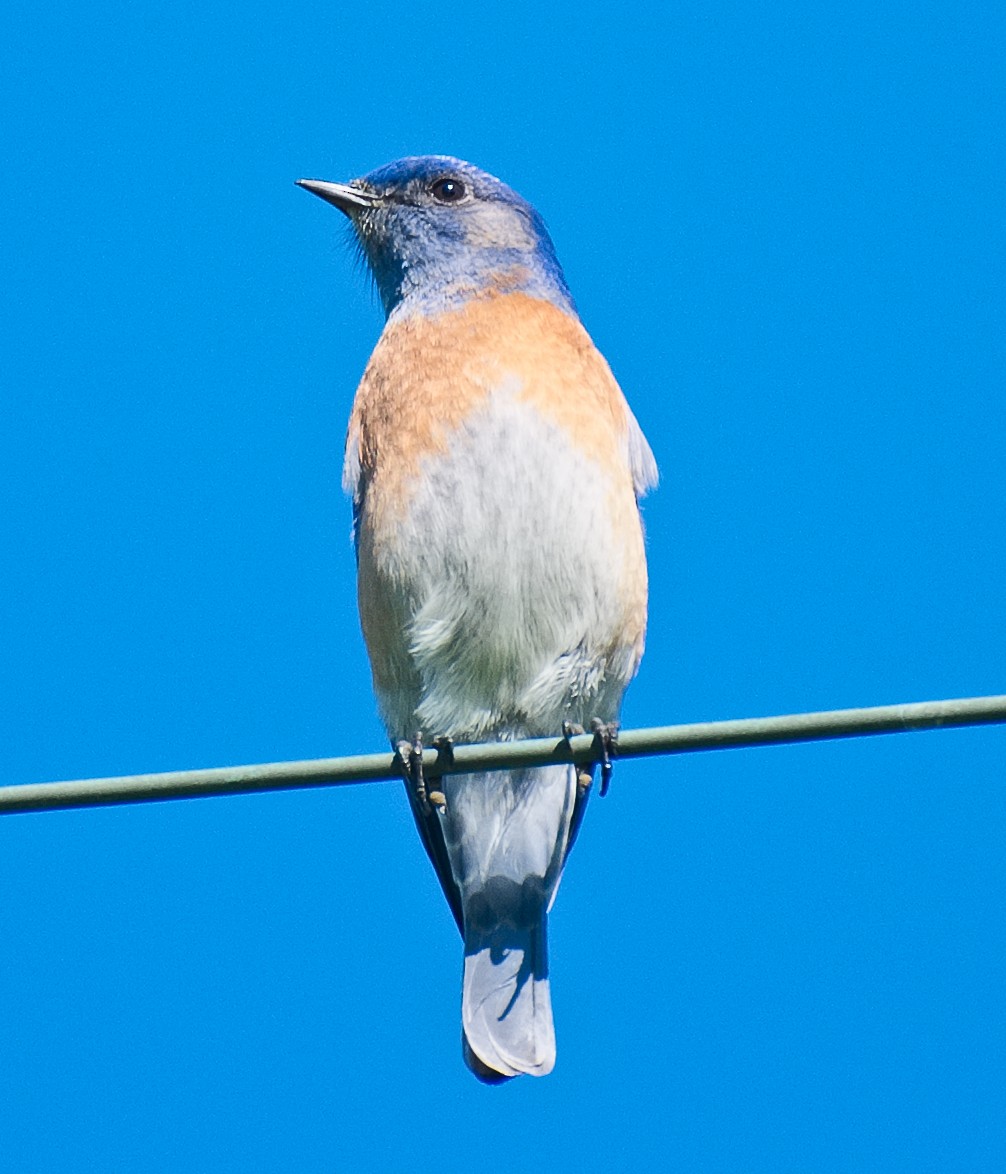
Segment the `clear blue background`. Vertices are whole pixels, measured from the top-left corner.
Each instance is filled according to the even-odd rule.
[[[2,577],[0,780],[8,783],[374,751],[383,745],[355,614],[349,509],[339,490],[343,422],[382,315],[344,245],[339,215],[292,186],[300,175],[344,180],[405,153],[455,152],[506,178],[544,211],[586,323],[611,362],[658,454],[664,483],[646,505],[653,588],[648,653],[624,716],[634,726],[1006,691],[1003,349],[1003,5],[926,4],[412,5],[29,4],[15,1],[4,15],[2,225],[5,299],[0,474]],[[593,805],[553,915],[552,958],[560,1053],[553,1076],[486,1090],[461,1065],[458,1038],[459,940],[396,785],[0,819],[0,1163],[5,1171],[338,1171],[379,1170],[998,1171],[1004,1168],[1004,729],[988,729],[623,763],[607,800]]]

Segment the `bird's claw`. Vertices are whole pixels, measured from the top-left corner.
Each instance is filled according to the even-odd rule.
[[[591,721],[591,725],[598,751],[598,758],[601,768],[601,782],[600,793],[603,798],[607,793],[612,773],[612,758],[617,755],[617,739],[619,727],[615,722],[605,722],[596,718]]]
[[[433,744],[438,752],[438,762],[449,767],[453,762],[453,739],[447,735],[440,735],[434,739]],[[447,804],[445,794],[439,789],[429,790],[427,797],[430,804],[442,813],[446,812]]]
[[[441,809],[447,805],[442,792],[434,790],[428,792],[423,767],[423,740],[421,730],[414,735],[412,742],[405,740],[399,741],[396,745],[396,756],[406,781],[422,811],[428,813],[433,806]]]

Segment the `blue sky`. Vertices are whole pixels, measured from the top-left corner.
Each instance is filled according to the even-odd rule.
[[[165,5],[6,8],[1,255],[7,283],[0,472],[2,781],[10,783],[373,751],[383,745],[355,614],[349,509],[339,489],[342,436],[354,387],[382,323],[378,304],[345,248],[337,213],[292,186],[303,175],[344,180],[406,153],[458,153],[506,179],[544,212],[585,322],[612,365],[655,449],[664,481],[645,509],[653,587],[647,658],[625,706],[628,725],[660,724],[1004,691],[1003,112],[1003,9],[995,4],[539,6]],[[5,1171],[635,1170],[744,1171],[998,1171],[1004,1166],[1003,730],[993,728],[621,764],[607,800],[593,804],[551,920],[559,1063],[552,1077],[486,1090],[463,1069],[458,1045],[460,943],[396,785],[0,819],[0,1152]]]

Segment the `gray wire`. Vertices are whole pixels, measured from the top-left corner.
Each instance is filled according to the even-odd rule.
[[[363,783],[402,778],[401,767],[390,750],[379,754],[32,784],[0,786],[0,814],[6,814]],[[621,759],[732,748],[791,743],[1006,722],[1006,695],[992,696],[627,730],[618,734],[616,756]],[[429,748],[424,751],[423,764],[427,777],[570,762],[586,766],[600,760],[601,748],[595,735],[583,734],[566,739],[562,736],[455,746],[451,752]]]

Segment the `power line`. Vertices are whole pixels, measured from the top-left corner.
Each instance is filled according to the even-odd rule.
[[[0,815],[4,814],[318,787],[401,779],[401,767],[390,750],[378,754],[0,787]],[[620,759],[764,745],[791,743],[1006,722],[1006,695],[991,696],[627,730],[618,735],[616,757]],[[572,762],[586,767],[599,760],[599,744],[592,734],[552,737],[454,746],[450,752],[433,748],[424,751],[423,764],[427,777]]]

